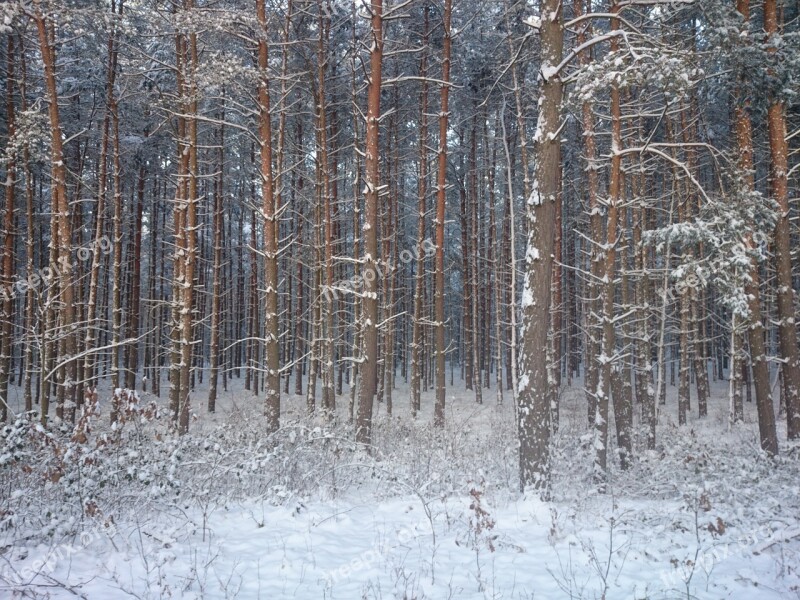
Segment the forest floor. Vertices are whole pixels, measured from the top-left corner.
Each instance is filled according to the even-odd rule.
[[[676,427],[674,387],[660,413],[657,450],[644,452],[638,436],[635,464],[625,472],[612,465],[607,492],[598,494],[591,479],[592,452],[583,393],[575,386],[562,394],[559,430],[553,444],[553,498],[549,503],[518,493],[513,403],[496,404],[494,391],[485,390],[482,406],[465,389],[448,390],[447,428],[440,432],[431,427],[432,392],[423,393],[423,413],[411,420],[406,389],[395,389],[393,417],[380,404],[375,418],[374,451],[369,455],[352,445],[352,427],[303,418],[304,397],[287,397],[282,432],[268,440],[261,430],[262,402],[240,388],[222,394],[215,415],[199,410],[185,441],[165,434],[164,423],[140,408],[123,433],[104,430],[109,407],[106,400],[88,441],[67,436],[44,439],[37,427],[21,425],[4,431],[0,458],[0,598],[116,598],[369,599],[741,599],[800,598],[800,447],[781,444],[781,456],[770,460],[760,453],[754,404],[747,404],[745,423],[729,429],[726,382],[716,382],[707,418],[698,419],[693,397],[693,415],[687,427]],[[348,394],[337,399],[343,416]]]

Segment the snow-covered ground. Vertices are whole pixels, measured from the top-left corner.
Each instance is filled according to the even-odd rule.
[[[41,441],[43,434],[5,433],[1,451],[0,597],[115,599],[119,598],[408,599],[521,599],[800,598],[800,448],[781,445],[782,456],[770,461],[759,452],[754,405],[748,405],[745,424],[728,429],[725,381],[716,383],[708,417],[679,429],[674,423],[674,398],[661,410],[658,450],[638,453],[634,466],[624,473],[613,467],[607,493],[598,495],[591,483],[591,454],[583,395],[577,388],[565,390],[553,453],[553,501],[545,503],[517,492],[513,405],[496,406],[493,391],[479,407],[464,389],[449,393],[448,424],[443,433],[430,427],[431,394],[423,394],[423,413],[412,422],[406,390],[395,390],[392,418],[379,406],[371,456],[353,446],[351,427],[301,418],[305,398],[287,398],[283,430],[271,438],[260,431],[261,402],[240,389],[223,395],[216,415],[199,414],[187,439],[176,442],[160,419],[145,423],[138,412],[118,437],[97,447],[98,430],[82,445]],[[343,415],[348,396],[337,399]],[[96,423],[107,422],[107,405]]]

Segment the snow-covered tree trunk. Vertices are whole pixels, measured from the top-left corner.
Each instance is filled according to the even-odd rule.
[[[701,418],[707,416],[708,382],[707,366],[704,350],[705,342],[702,336],[702,325],[705,319],[705,311],[702,302],[703,295],[700,286],[692,286],[689,292],[689,330],[688,334],[691,346],[690,350],[693,360],[697,396],[698,414]],[[697,120],[696,116],[697,110],[696,99],[692,97],[688,107],[681,111],[681,127],[686,156],[686,167],[691,177],[697,177],[697,152],[692,141],[698,139],[696,124]],[[686,183],[686,219],[690,220],[699,209],[700,201],[697,191],[687,178]],[[703,259],[703,245],[701,241],[692,248],[692,254],[698,261]],[[695,38],[694,23],[692,23],[692,38]]]
[[[182,278],[183,293],[181,297],[180,320],[180,388],[178,429],[179,433],[186,433],[189,427],[190,413],[190,401],[192,364],[194,341],[195,272],[197,259],[197,228],[198,176],[198,90],[197,81],[198,57],[197,32],[192,31],[187,35],[186,50],[188,85],[186,89],[188,96],[188,116],[186,126],[186,150],[188,154],[184,225],[182,232],[184,236]],[[194,10],[194,0],[186,0],[186,10]]]
[[[72,233],[71,212],[66,191],[66,168],[63,145],[58,88],[56,77],[56,50],[53,35],[55,26],[43,11],[40,0],[35,0],[34,5],[34,15],[42,61],[50,127],[51,194],[52,214],[51,264],[63,265],[57,282],[59,309],[50,309],[46,326],[52,336],[57,328],[63,337],[58,349],[58,356],[55,355],[56,345],[51,342],[45,367],[46,374],[52,372],[52,366],[58,361],[59,366],[56,375],[60,405],[57,410],[63,415],[64,402],[72,402],[76,377],[76,365],[74,357],[76,348],[75,332],[73,328],[75,305],[71,268],[72,260]],[[46,388],[42,398],[42,423],[46,424],[48,417],[49,392]],[[45,388],[49,387],[49,383],[45,381]]]
[[[171,417],[177,425],[179,417],[181,398],[180,370],[181,366],[181,313],[182,297],[184,292],[183,277],[185,242],[184,230],[185,224],[189,153],[187,147],[187,128],[185,91],[185,36],[180,32],[175,33],[175,61],[176,85],[178,100],[178,111],[176,129],[176,168],[177,166],[175,193],[173,204],[173,275],[172,280],[170,360],[169,377],[170,386],[169,399]]]
[[[498,243],[496,211],[496,193],[497,145],[495,137],[488,134],[488,118],[485,125],[485,137],[487,144],[491,138],[491,163],[488,174],[488,182],[489,194],[488,201],[489,223],[489,231],[487,261],[491,266],[491,289],[494,312],[493,312],[495,343],[495,368],[496,400],[497,404],[503,404],[503,383],[502,374],[503,354],[502,331],[502,313],[501,309],[502,301],[502,275],[503,271],[500,264],[502,255]],[[499,130],[500,116],[498,113],[494,129],[495,133]]]
[[[286,149],[287,127],[288,66],[290,48],[289,46],[294,7],[294,0],[288,0],[284,21],[281,52],[279,115],[277,150],[277,155],[275,163],[275,207],[276,213],[283,213],[288,206],[284,195],[287,190],[292,198],[296,192],[291,182],[294,177],[294,169],[291,169],[290,185],[286,187]],[[282,361],[285,371],[283,375],[284,394],[289,394],[290,378],[293,366],[293,360],[296,355],[296,340],[293,335],[295,330],[292,318],[293,288],[294,282],[289,274],[291,261],[291,252],[286,252],[279,266],[287,273],[284,295],[285,300],[281,309],[287,316],[285,333],[283,337],[283,348]],[[280,220],[277,224],[278,235],[281,235]],[[292,225],[292,220],[288,219],[288,224]]]
[[[555,217],[555,205],[558,195],[560,169],[559,155],[561,117],[562,83],[556,67],[561,63],[563,52],[562,4],[560,0],[541,0],[540,7],[541,88],[537,129],[534,139],[534,178],[526,204],[528,230],[525,257],[525,271],[521,304],[522,313],[520,369],[517,393],[520,478],[521,488],[534,490],[545,498],[549,496],[550,476],[550,421],[549,388],[547,380],[547,355],[541,350],[547,347],[551,293],[552,257]]]
[[[648,261],[647,247],[642,243],[642,235],[647,226],[647,209],[645,201],[645,170],[641,166],[639,171],[633,174],[633,194],[636,201],[633,210],[632,250],[634,254],[633,262],[634,270],[637,274],[634,285],[634,298],[636,319],[635,332],[635,349],[636,365],[634,374],[636,385],[636,397],[641,406],[642,422],[645,429],[647,450],[655,449],[657,419],[653,371],[651,356],[652,350],[650,320],[651,286],[647,273]],[[639,124],[641,142],[643,141],[641,118]]]
[[[17,178],[16,157],[14,148],[9,148],[4,188],[5,192],[5,200],[3,222],[2,262],[0,264],[0,284],[6,292],[13,283],[13,275],[15,259],[14,252],[15,224],[15,197]],[[14,323],[13,306],[14,301],[10,294],[4,292],[0,309],[0,423],[4,423],[12,415],[8,402],[8,396]],[[14,37],[9,35],[7,47],[6,98],[6,123],[9,146],[16,140],[14,89],[15,81]]]
[[[33,410],[34,343],[36,338],[35,324],[35,290],[31,287],[26,291],[25,302],[24,370],[23,389],[24,404],[26,412]],[[35,246],[34,209],[34,184],[31,169],[31,156],[30,147],[26,144],[23,149],[22,156],[22,167],[25,179],[26,217],[27,224],[26,233],[26,267],[28,274],[34,271]],[[26,92],[27,88],[27,68],[24,53],[20,53],[19,61],[20,73],[19,85],[20,97],[20,107],[22,111],[27,110]]]
[[[771,194],[778,204],[781,212],[775,230],[775,254],[780,353],[783,360],[782,369],[784,390],[786,397],[787,430],[788,438],[792,440],[800,438],[800,354],[798,347],[792,278],[791,242],[789,216],[788,161],[788,147],[786,126],[785,103],[778,98],[770,98],[767,116],[771,164]],[[764,0],[764,28],[768,38],[777,38],[780,34],[777,0]],[[769,52],[775,52],[776,48],[772,45]]]
[[[212,242],[213,247],[212,286],[212,296],[209,357],[209,390],[207,402],[207,410],[215,413],[218,390],[219,369],[220,361],[220,346],[222,313],[223,241],[224,220],[223,199],[225,181],[224,174],[225,113],[224,103],[218,116],[219,124],[217,131],[216,168],[218,173],[215,182],[213,205]]]
[[[264,221],[265,300],[265,345],[266,370],[265,379],[265,414],[268,431],[275,431],[279,428],[280,418],[280,389],[278,287],[278,217],[275,206],[272,149],[272,136],[271,111],[268,68],[269,64],[268,43],[268,32],[265,0],[256,0],[256,10],[258,22],[260,27],[258,45],[258,63],[260,74],[260,80],[258,92],[259,116],[260,160],[262,208]]]
[[[328,127],[328,102],[326,84],[328,57],[328,39],[330,28],[330,18],[326,16],[322,2],[318,1],[318,25],[316,91],[316,125],[317,129],[319,190],[322,196],[322,215],[323,237],[321,273],[323,281],[323,290],[331,290],[334,283],[332,193],[331,170],[329,152]],[[319,324],[321,333],[319,343],[320,353],[318,366],[322,383],[322,408],[328,417],[332,417],[335,410],[335,391],[334,386],[335,370],[335,336],[334,332],[335,310],[335,293],[323,293],[319,308],[321,314]]]
[[[398,240],[400,199],[400,159],[399,120],[397,116],[400,109],[399,89],[396,85],[393,91],[393,107],[390,122],[390,148],[387,154],[387,172],[389,176],[389,193],[386,204],[386,225],[383,231],[383,236],[386,243],[384,254],[386,265],[384,273],[386,284],[384,292],[385,303],[384,334],[385,347],[381,381],[383,386],[383,395],[388,416],[393,414],[393,395],[396,357],[395,348],[395,340],[397,332],[397,321],[395,317],[397,308],[397,279],[400,272]],[[399,75],[395,70],[395,76]]]
[[[422,54],[420,58],[419,75],[421,79],[420,100],[419,159],[418,188],[418,214],[417,239],[418,257],[416,263],[415,276],[411,355],[411,407],[412,417],[416,416],[421,407],[421,371],[424,360],[423,349],[423,332],[425,277],[425,254],[421,249],[426,236],[426,226],[428,170],[428,82],[427,75],[430,7],[426,4],[423,9]]]
[[[483,404],[482,394],[483,382],[480,356],[482,347],[481,326],[481,301],[479,297],[481,293],[479,265],[480,250],[479,235],[479,194],[478,187],[477,124],[478,116],[477,107],[473,107],[473,113],[471,130],[469,182],[469,231],[470,241],[469,246],[470,280],[464,284],[469,287],[470,315],[470,321],[469,325],[470,339],[469,347],[471,351],[467,358],[472,367],[473,381],[476,403]]]
[[[563,242],[562,237],[562,209],[563,179],[559,168],[558,194],[556,201],[556,212],[554,228],[554,250],[553,271],[551,285],[552,304],[548,350],[549,356],[548,360],[549,368],[548,380],[552,418],[552,427],[554,431],[558,429],[559,417],[559,399],[561,383],[561,371],[563,311],[562,268],[563,255],[562,246]],[[562,163],[559,147],[559,163]]]
[[[593,427],[595,422],[597,385],[599,373],[598,353],[601,333],[598,317],[600,310],[598,302],[600,292],[598,283],[602,277],[602,265],[599,245],[602,237],[602,220],[598,197],[599,191],[597,152],[595,133],[595,119],[592,102],[584,101],[581,106],[581,114],[584,144],[584,153],[587,164],[587,186],[586,191],[590,222],[589,227],[591,239],[589,261],[590,261],[588,281],[586,285],[585,318],[586,324],[584,386],[587,405],[588,426]],[[579,29],[575,42],[579,47],[585,43],[591,31],[591,24],[587,23]],[[575,0],[574,5],[575,19],[587,14],[583,0]],[[585,67],[593,61],[590,50],[586,49],[579,54],[580,64]]]
[[[434,425],[444,427],[445,417],[445,393],[446,387],[445,358],[445,327],[444,304],[445,283],[444,272],[444,235],[446,211],[447,161],[447,140],[449,109],[450,78],[452,43],[451,31],[452,9],[452,0],[444,0],[443,22],[442,73],[442,82],[440,96],[438,166],[437,177],[435,225],[435,243],[436,247],[435,262],[434,297],[435,345],[435,375],[436,395],[434,411]]]
[[[373,402],[377,390],[378,362],[378,293],[379,287],[377,271],[378,249],[378,224],[379,220],[378,201],[380,182],[379,168],[380,164],[379,147],[383,50],[383,0],[372,0],[369,8],[371,28],[370,38],[370,62],[364,151],[365,155],[365,179],[364,254],[362,274],[364,281],[362,307],[363,352],[361,380],[356,428],[356,441],[369,447],[372,440],[372,424]]]
[[[136,201],[134,217],[133,244],[129,258],[129,314],[126,337],[130,340],[138,340],[140,325],[141,289],[141,273],[143,222],[146,170],[139,156],[139,165],[136,189]],[[136,382],[138,371],[140,346],[139,341],[126,344],[125,371],[125,387],[130,390],[136,389]]]
[[[122,169],[120,151],[118,105],[116,98],[112,96],[110,105],[111,121],[112,155],[113,215],[112,222],[113,236],[112,240],[113,256],[112,321],[111,378],[111,384],[113,391],[121,387],[120,369],[123,309],[122,304],[123,270],[123,212],[122,187]],[[112,423],[117,419],[116,410],[111,413]]]
[[[749,319],[747,330],[755,390],[761,446],[767,453],[774,455],[778,453],[778,444],[775,417],[769,378],[769,368],[765,340],[760,293],[758,265],[753,263],[750,270],[750,278],[744,289],[748,300]],[[741,170],[741,178],[749,193],[755,190],[755,176],[753,156],[752,124],[749,112],[749,103],[741,87],[737,92],[734,110],[736,141],[738,153],[738,165]],[[746,28],[750,18],[750,0],[737,0],[737,10],[742,15]],[[740,388],[734,396],[734,421],[743,419],[743,405]],[[752,236],[747,236],[746,243],[752,251],[754,245]],[[740,357],[744,355],[741,343],[735,356]],[[743,342],[743,338],[732,325],[735,336]],[[741,359],[739,358],[731,365],[735,370]]]
[[[361,223],[362,209],[361,205],[362,189],[362,154],[359,147],[362,142],[360,135],[360,126],[361,116],[357,111],[353,111],[352,127],[353,131],[353,148],[356,149],[354,160],[354,172],[352,192],[353,253],[354,265],[353,274],[354,280],[362,276],[361,261],[362,240]],[[362,304],[360,294],[355,294],[352,308],[355,331],[353,335],[352,351],[355,358],[350,371],[350,394],[348,404],[348,421],[353,422],[356,403],[356,396],[360,391],[359,385],[361,370],[358,359],[361,355],[363,330],[361,316]],[[351,102],[357,107],[357,82],[356,52],[352,52],[350,66]],[[357,44],[356,32],[355,5],[352,6],[351,11],[353,23],[351,44],[354,49]]]

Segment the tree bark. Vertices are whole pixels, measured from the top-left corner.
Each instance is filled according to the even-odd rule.
[[[776,455],[778,451],[778,443],[774,410],[769,379],[769,369],[765,344],[765,333],[763,324],[758,271],[758,264],[752,263],[750,270],[750,280],[745,289],[748,298],[749,320],[747,330],[755,389],[761,446],[769,455]],[[755,178],[752,137],[752,124],[748,110],[748,102],[743,90],[739,89],[736,98],[736,105],[734,110],[735,128],[740,170],[747,190],[752,192],[755,188]],[[749,0],[737,0],[737,10],[742,15],[746,28],[750,18]],[[738,403],[734,397],[734,420],[743,418],[742,393],[738,392]],[[751,250],[754,246],[752,238],[748,236],[746,242]],[[739,356],[744,356],[743,349],[740,344]]]
[[[428,142],[428,92],[427,69],[429,34],[429,7],[426,3],[423,7],[424,21],[422,39],[422,51],[419,70],[421,80],[420,101],[419,163],[418,186],[418,220],[417,237],[418,255],[415,276],[411,368],[411,407],[412,417],[416,416],[421,407],[421,379],[420,375],[424,359],[423,352],[423,330],[425,278],[425,255],[422,251],[422,245],[426,235],[428,160],[427,146]]]
[[[442,81],[440,96],[438,166],[437,174],[435,232],[434,318],[435,324],[435,376],[436,394],[434,410],[434,426],[445,427],[445,399],[446,383],[445,362],[444,269],[444,234],[446,213],[447,161],[447,137],[449,113],[449,100],[452,42],[451,31],[452,9],[452,0],[444,0],[443,24]]]
[[[541,0],[540,14],[544,15],[540,31],[541,70],[541,88],[537,133],[534,137],[534,179],[530,196],[526,198],[528,232],[526,241],[525,272],[521,304],[522,310],[520,372],[517,392],[520,475],[521,489],[533,489],[544,499],[549,498],[550,476],[550,412],[546,353],[541,350],[547,346],[551,288],[553,238],[555,222],[555,205],[558,195],[560,166],[559,157],[560,138],[557,134],[561,124],[560,108],[562,97],[562,83],[557,72],[552,71],[561,63],[563,52],[562,6],[560,0]]]
[[[213,213],[213,257],[212,290],[210,356],[209,392],[207,402],[207,412],[215,412],[218,388],[222,307],[221,297],[222,279],[223,275],[222,270],[223,239],[224,223],[223,199],[225,178],[224,173],[224,145],[225,141],[224,128],[225,113],[224,104],[218,117],[220,124],[217,131],[217,148],[216,153],[218,174],[215,183]]]
[[[767,117],[771,164],[771,192],[781,211],[775,230],[775,253],[777,296],[778,327],[784,391],[786,398],[787,434],[789,440],[800,439],[800,354],[798,348],[792,279],[791,248],[789,213],[788,168],[788,143],[786,137],[786,118],[784,101],[773,97],[769,101]],[[777,0],[764,0],[764,28],[768,38],[780,35],[780,29]],[[770,48],[770,52],[775,52],[775,48]]]
[[[10,292],[13,279],[15,257],[14,253],[15,221],[15,195],[17,179],[16,160],[16,151],[9,147],[8,160],[6,166],[2,256],[0,282],[2,286],[2,297],[0,321],[0,424],[10,418],[12,412],[8,403],[8,394],[11,365],[12,343],[14,324],[14,298]],[[16,141],[14,90],[15,78],[14,37],[9,35],[7,46],[6,101],[6,114],[7,134],[10,146]]]
[[[257,18],[261,29],[258,44],[258,61],[261,78],[258,95],[259,103],[259,129],[264,228],[265,283],[265,326],[266,346],[265,413],[268,431],[277,431],[280,423],[280,392],[278,289],[278,235],[277,218],[274,195],[274,181],[272,159],[272,135],[268,69],[269,62],[268,51],[266,7],[265,0],[256,0]]]
[[[383,50],[384,46],[383,31],[383,0],[372,0],[370,5],[371,29],[370,64],[366,120],[365,150],[365,177],[364,254],[362,276],[364,282],[362,308],[363,351],[359,399],[356,428],[356,441],[368,447],[372,440],[372,424],[373,402],[377,390],[378,360],[378,334],[377,330],[378,308],[378,276],[376,267],[378,258],[378,199],[380,183],[379,164],[380,145],[379,141]]]
[[[62,268],[57,284],[59,301],[61,306],[58,310],[58,327],[65,337],[60,348],[63,352],[56,360],[64,367],[58,368],[57,383],[60,390],[59,416],[63,413],[64,403],[74,403],[73,393],[76,374],[75,350],[76,346],[75,333],[72,329],[74,320],[74,294],[71,267],[71,247],[72,235],[70,209],[66,191],[66,170],[61,127],[56,70],[55,41],[52,36],[53,29],[52,24],[42,12],[40,0],[35,0],[34,20],[36,24],[40,50],[43,60],[45,88],[47,94],[51,149],[51,190],[54,236],[52,242],[53,250],[51,254]],[[49,399],[45,393],[43,399],[41,419],[43,426],[47,424]],[[50,361],[56,358],[50,351]],[[50,321],[51,326],[56,326],[55,320]]]

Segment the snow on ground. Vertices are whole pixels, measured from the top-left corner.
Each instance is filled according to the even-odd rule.
[[[186,442],[174,443],[152,423],[134,429],[122,448],[106,447],[123,476],[93,481],[105,455],[87,454],[75,461],[82,477],[72,477],[65,455],[60,480],[46,482],[14,475],[32,456],[20,451],[15,460],[1,459],[0,597],[115,599],[119,598],[368,599],[567,599],[769,599],[800,598],[800,448],[782,445],[782,455],[773,462],[759,453],[754,406],[748,404],[746,423],[728,430],[725,382],[718,382],[708,417],[679,429],[674,423],[674,397],[662,410],[657,451],[641,453],[630,471],[612,470],[607,494],[596,494],[591,483],[591,452],[582,393],[576,388],[563,392],[560,429],[554,441],[553,501],[547,503],[517,493],[513,406],[496,406],[493,393],[484,393],[485,404],[478,406],[464,389],[449,395],[448,426],[443,433],[430,427],[432,395],[423,394],[423,413],[412,423],[405,390],[394,391],[395,416],[387,417],[381,405],[376,418],[375,449],[370,457],[349,443],[353,433],[346,424],[332,426],[300,417],[305,398],[288,398],[284,432],[271,444],[259,439],[260,402],[240,389],[223,395],[216,415],[199,415]],[[347,395],[338,400],[343,415]]]

